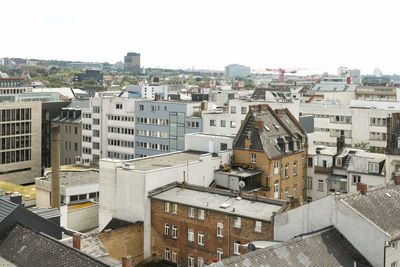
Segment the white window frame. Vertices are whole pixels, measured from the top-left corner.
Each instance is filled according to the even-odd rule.
[[[190,242],[194,242],[194,230],[192,229],[188,229],[188,241]]]
[[[275,161],[274,162],[274,174],[277,175],[279,174],[279,161],[277,160]]]
[[[173,239],[177,239],[177,231],[178,231],[177,227],[173,225],[172,228],[172,237]]]
[[[223,237],[223,223],[218,222],[217,225],[217,236],[219,237]]]
[[[217,253],[217,258],[220,262],[221,260],[222,262],[223,252],[222,248],[217,248],[216,255]]]
[[[297,186],[294,186],[293,189],[293,198],[296,198],[297,196]]]
[[[234,228],[236,228],[240,229],[241,227],[241,217],[235,217],[234,220]]]
[[[324,181],[322,180],[318,180],[318,191],[324,191]]]
[[[194,267],[194,256],[189,254],[188,257],[188,267]]]
[[[170,252],[169,248],[165,248],[164,258],[165,260],[169,260]]]
[[[297,174],[297,162],[294,162],[293,165],[293,175],[296,176]]]
[[[165,205],[164,210],[166,213],[170,213],[169,212],[170,203],[169,202],[165,202],[165,203],[164,207]]]
[[[352,184],[356,184],[361,182],[361,175],[357,175],[353,174],[352,177]]]
[[[164,228],[164,235],[169,236],[169,224],[165,223]]]
[[[171,257],[172,262],[177,262],[177,252],[176,251],[172,251],[172,259]]]
[[[172,206],[172,212],[173,214],[177,214],[178,206],[178,205],[174,203]]]
[[[192,207],[188,207],[188,217],[191,218],[195,218],[195,209]]]
[[[202,257],[198,257],[197,266],[198,267],[204,267],[204,259]]]
[[[235,255],[239,255],[241,254],[240,252],[240,248],[241,244],[240,241],[235,240],[234,243],[234,253]]]
[[[205,213],[203,209],[198,209],[198,220],[204,220],[204,213]]]
[[[204,246],[204,233],[202,232],[198,232],[198,245]]]
[[[251,163],[256,163],[256,154],[255,153],[251,153]]]
[[[285,174],[284,172],[285,178],[287,178],[289,177],[289,163],[286,163],[285,166]]]
[[[255,221],[254,226],[254,232],[261,233],[262,231],[262,222],[260,221]]]

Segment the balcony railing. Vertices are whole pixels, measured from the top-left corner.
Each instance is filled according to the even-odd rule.
[[[314,166],[314,172],[317,173],[328,174],[333,173],[332,167],[326,167],[318,166]]]

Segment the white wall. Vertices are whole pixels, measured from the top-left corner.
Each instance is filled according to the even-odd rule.
[[[188,150],[193,150],[200,151],[217,153],[221,151],[221,145],[222,143],[227,144],[227,150],[232,150],[233,137],[228,137],[213,135],[204,135],[196,133],[192,133],[194,134],[186,134],[185,137],[185,148]],[[208,150],[212,147],[212,151]]]
[[[74,210],[71,210],[67,212],[67,228],[76,231],[82,231],[97,227],[99,224],[99,206],[100,205],[97,204],[90,206],[87,207]]]

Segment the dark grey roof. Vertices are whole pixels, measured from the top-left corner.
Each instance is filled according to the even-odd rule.
[[[317,233],[301,237],[297,237],[274,246],[261,249],[239,256],[233,257],[211,265],[213,267],[231,266],[236,267],[279,267],[283,266],[302,267],[306,266],[309,267],[313,266],[317,267],[326,266],[354,266],[355,260],[358,267],[365,266],[372,266],[348,241],[341,233],[334,228],[329,228]]]
[[[1,222],[7,218],[18,206],[18,205],[10,201],[8,201],[4,199],[0,198],[0,222]]]
[[[32,212],[42,217],[43,218],[48,219],[57,217],[61,217],[61,214],[57,208],[35,208],[31,209]]]
[[[13,228],[0,242],[0,256],[13,263],[19,266],[68,266],[72,267],[77,266],[83,266],[87,267],[94,266],[99,267],[106,266],[110,266],[80,251],[63,244],[60,242],[50,237],[32,231],[22,226],[17,224]]]
[[[366,194],[362,194],[359,192],[355,192],[340,196],[340,200],[356,212],[366,218],[387,234],[391,236],[391,240],[400,237],[400,194],[400,185],[396,185],[392,183],[375,187],[367,190]]]

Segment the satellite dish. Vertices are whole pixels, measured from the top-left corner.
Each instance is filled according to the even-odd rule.
[[[254,244],[253,243],[249,243],[247,247],[247,252],[251,252],[256,250],[256,248]]]
[[[239,184],[240,189],[241,188],[245,187],[245,182],[244,181],[240,181]]]

